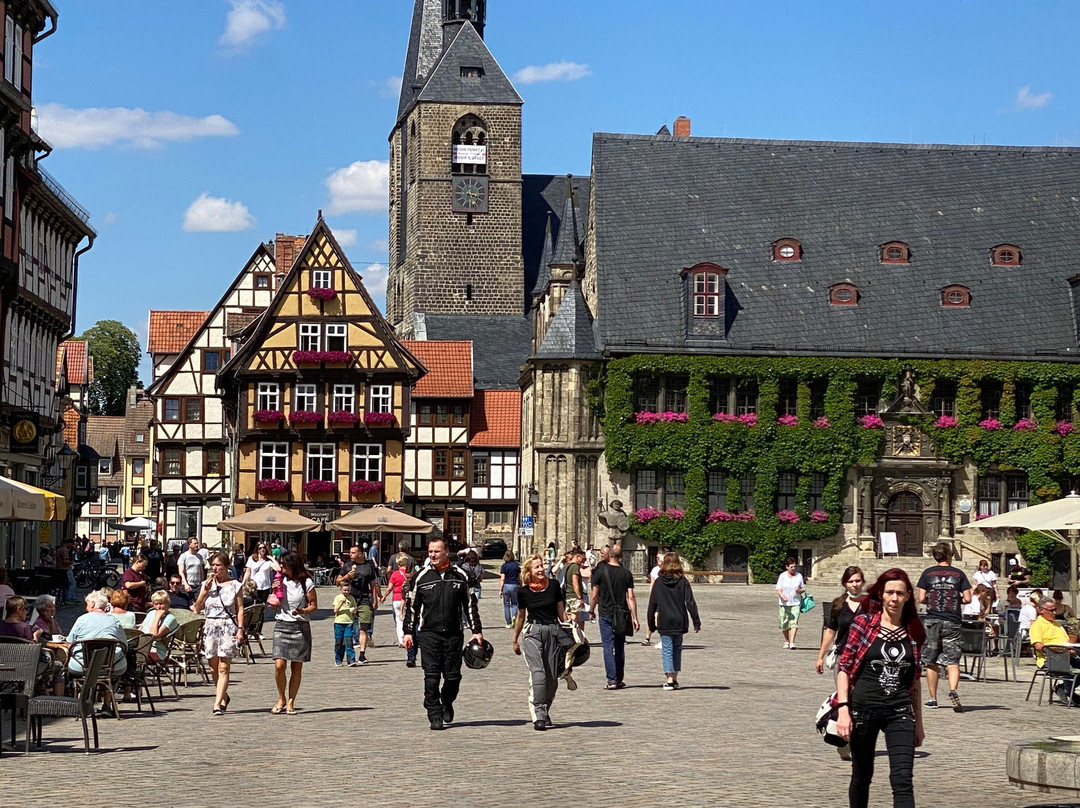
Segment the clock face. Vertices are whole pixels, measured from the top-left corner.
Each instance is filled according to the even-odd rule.
[[[455,177],[453,181],[453,211],[468,213],[486,213],[488,209],[488,184],[487,177],[466,175]]]

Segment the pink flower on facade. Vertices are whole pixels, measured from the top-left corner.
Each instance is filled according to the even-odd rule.
[[[979,427],[988,431],[994,431],[1002,429],[1002,424],[1000,420],[996,418],[988,418],[979,422]]]
[[[311,424],[322,423],[323,419],[322,413],[314,411],[299,410],[289,413],[289,423],[295,425],[300,424]]]
[[[1013,431],[1032,431],[1037,429],[1037,424],[1035,420],[1031,418],[1023,418],[1016,422],[1013,427]]]
[[[716,510],[709,513],[706,519],[706,523],[739,522],[747,522],[753,520],[754,516],[753,512],[741,513],[730,513],[723,510]]]
[[[284,420],[286,416],[283,412],[276,410],[263,409],[255,412],[254,417],[255,422],[263,424],[277,422]]]
[[[285,491],[289,488],[289,483],[287,480],[275,479],[261,479],[256,482],[256,491],[259,493],[281,493]]]
[[[394,424],[396,419],[393,413],[369,412],[364,415],[364,423],[370,427],[379,427],[390,426]]]
[[[719,422],[725,423],[732,422],[736,422],[736,416],[724,412],[713,414],[713,420]]]
[[[784,524],[793,524],[800,521],[799,515],[793,510],[786,509],[780,511],[776,514],[779,521]]]
[[[756,426],[758,422],[758,416],[754,413],[747,413],[742,415],[737,416],[736,419],[738,422],[750,427]]]
[[[1063,437],[1075,431],[1075,426],[1071,421],[1061,420],[1055,424],[1055,430],[1058,435]]]
[[[350,495],[362,495],[380,492],[383,490],[384,486],[383,482],[376,482],[365,480],[358,480],[350,483],[349,488]]]
[[[329,288],[314,288],[308,289],[307,293],[310,299],[315,300],[329,300],[337,297],[337,293],[335,289]]]
[[[937,420],[935,423],[935,427],[944,429],[949,428],[954,428],[958,426],[958,419],[952,416],[942,415]]]
[[[830,428],[830,423],[825,415],[818,418],[813,422],[814,428],[822,429],[823,428]]]
[[[335,482],[324,480],[311,480],[304,484],[304,492],[309,495],[318,494],[325,494],[337,491],[337,486]]]
[[[357,424],[361,417],[356,413],[343,410],[331,412],[328,417],[330,424],[347,425]]]
[[[883,421],[877,414],[868,414],[860,417],[858,420],[860,426],[866,429],[879,429],[883,427]]]
[[[795,427],[798,423],[798,417],[794,415],[786,414],[776,418],[776,423],[781,426],[790,427]]]
[[[822,523],[828,521],[830,515],[826,512],[821,510],[814,510],[810,516],[810,521],[816,523]]]
[[[660,413],[644,411],[635,414],[635,422],[640,425],[652,424],[662,422],[666,422],[687,423],[689,414],[685,413],[667,411]]]
[[[341,363],[348,362],[352,359],[352,355],[346,351],[293,351],[292,358],[295,364],[306,364],[322,362]]]

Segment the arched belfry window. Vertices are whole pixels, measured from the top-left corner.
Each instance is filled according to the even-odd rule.
[[[479,117],[470,114],[463,117],[455,124],[452,135],[452,174],[487,174],[487,155],[488,139],[485,125]]]

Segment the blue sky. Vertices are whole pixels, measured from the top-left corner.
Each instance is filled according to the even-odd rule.
[[[210,308],[256,246],[279,232],[307,234],[320,208],[381,305],[385,275],[387,231],[385,165],[412,9],[412,0],[203,0],[187,4],[120,0],[56,0],[60,27],[35,50],[34,96],[42,134],[56,149],[42,164],[90,211],[100,238],[80,264],[78,332],[105,318],[122,320],[144,338],[150,308]],[[1074,2],[1017,3],[958,0],[901,3],[709,2],[488,0],[487,42],[524,98],[524,168],[528,173],[588,173],[592,131],[651,133],[681,114],[692,117],[694,135],[798,139],[1080,146],[1080,75],[1073,56],[1080,6]]]

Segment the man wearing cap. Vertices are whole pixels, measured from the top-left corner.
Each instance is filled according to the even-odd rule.
[[[1020,564],[1016,558],[1009,559],[1009,582],[1019,587],[1027,586],[1030,582],[1030,577],[1027,568]]]

